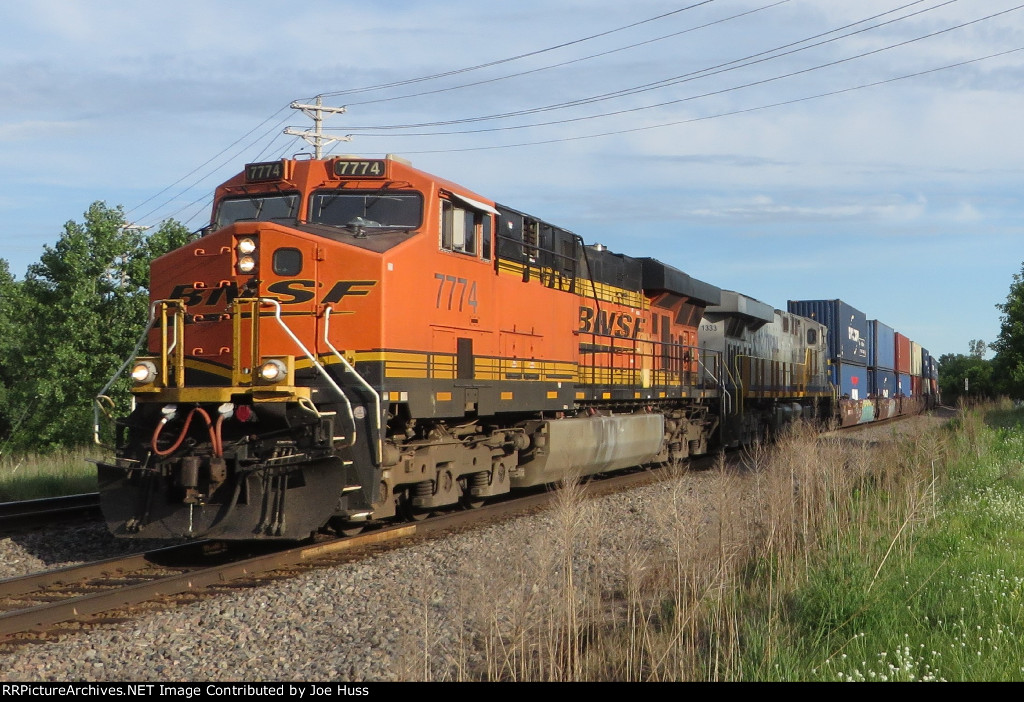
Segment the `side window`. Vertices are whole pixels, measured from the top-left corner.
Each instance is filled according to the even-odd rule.
[[[442,250],[452,250],[454,219],[454,206],[450,201],[442,200],[441,205],[440,240],[440,246]]]
[[[540,224],[536,220],[524,219],[522,255],[533,264],[535,262],[538,255],[538,247],[540,238],[539,231]]]
[[[461,207],[447,200],[441,200],[440,247],[444,250],[476,256],[478,249],[478,240],[484,239],[486,243],[485,248],[485,256],[489,258],[490,252],[489,217],[483,213]]]
[[[807,333],[807,344],[810,346],[815,346],[817,343],[817,329],[813,328],[808,328]]]
[[[487,214],[482,214],[481,240],[482,258],[485,260],[491,260],[492,233],[491,232],[491,216]]]
[[[301,273],[303,263],[301,250],[294,248],[280,248],[274,251],[272,262],[273,272],[278,275],[285,276],[292,276]]]

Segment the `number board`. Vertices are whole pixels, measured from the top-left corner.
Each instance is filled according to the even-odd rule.
[[[383,178],[387,177],[386,161],[379,159],[363,160],[335,159],[333,167],[333,174],[338,177],[355,178]]]
[[[269,162],[253,163],[245,165],[245,176],[246,182],[250,183],[274,181],[283,179],[284,173],[283,163],[279,161]]]

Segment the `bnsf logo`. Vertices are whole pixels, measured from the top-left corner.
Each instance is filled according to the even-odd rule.
[[[624,313],[614,312],[609,313],[605,310],[596,311],[592,308],[580,306],[580,323],[579,332],[607,336],[613,336],[623,338],[636,338],[642,329],[643,318]]]
[[[239,296],[237,284],[233,283],[227,287],[207,288],[196,288],[189,284],[178,285],[171,292],[168,299],[182,299],[188,307],[215,305],[219,303],[228,304]],[[315,299],[318,281],[301,279],[280,280],[267,287],[267,292],[276,297],[282,305],[304,303]],[[369,280],[337,281],[319,302],[323,304],[333,304],[348,296],[367,296],[377,281]]]

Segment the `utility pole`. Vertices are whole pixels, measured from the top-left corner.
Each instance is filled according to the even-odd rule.
[[[285,127],[284,134],[303,137],[308,143],[314,146],[316,159],[321,159],[324,145],[335,142],[344,141],[351,141],[351,136],[335,136],[323,134],[322,129],[324,114],[343,114],[347,111],[345,107],[323,106],[321,96],[317,95],[315,99],[315,103],[310,105],[292,101],[290,107],[301,111],[314,121],[314,131],[302,130],[291,127]]]

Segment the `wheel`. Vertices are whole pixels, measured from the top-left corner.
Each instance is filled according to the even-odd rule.
[[[431,510],[414,507],[411,503],[411,498],[407,498],[402,500],[399,506],[399,514],[404,520],[418,522],[426,519],[432,514]]]
[[[466,509],[472,510],[481,508],[485,504],[485,500],[481,498],[468,498],[467,496],[463,496],[461,503]]]
[[[354,536],[363,532],[366,527],[366,523],[359,523],[351,522],[338,518],[333,518],[330,522],[330,526],[337,535],[348,537]]]
[[[485,504],[485,499],[476,495],[470,494],[474,487],[484,487],[488,486],[489,476],[487,472],[480,472],[466,476],[465,480],[460,480],[463,491],[460,502],[466,509],[478,509]]]

